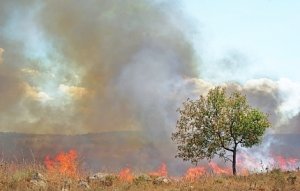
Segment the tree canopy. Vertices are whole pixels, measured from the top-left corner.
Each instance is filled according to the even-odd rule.
[[[241,92],[237,91],[227,94],[226,89],[221,87],[217,87],[210,90],[206,96],[201,95],[199,99],[195,100],[189,99],[183,103],[183,107],[178,109],[180,116],[177,122],[176,130],[172,135],[172,140],[176,142],[178,151],[176,156],[186,161],[191,161],[192,163],[196,163],[205,158],[209,160],[216,156],[218,156],[226,161],[232,162],[232,166],[233,174],[236,175],[236,156],[238,146],[245,147],[251,147],[261,142],[264,132],[270,125],[267,114],[264,113],[257,109],[250,106],[245,95],[242,95]],[[227,154],[232,153],[232,158]]]

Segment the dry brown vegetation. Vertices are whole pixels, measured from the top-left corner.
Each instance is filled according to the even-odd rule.
[[[105,190],[114,191],[131,190],[135,191],[142,190],[156,190],[185,191],[194,190],[201,191],[228,190],[232,191],[236,190],[267,191],[280,191],[284,190],[291,191],[293,190],[298,191],[300,190],[300,171],[290,171],[284,172],[278,169],[273,170],[267,173],[254,173],[247,176],[226,176],[207,174],[200,177],[195,181],[191,182],[180,178],[166,178],[143,175],[135,175],[132,181],[127,181],[121,180],[118,174],[108,174],[104,177],[95,179],[89,178],[92,174],[80,172],[73,176],[64,175],[57,172],[49,172],[43,165],[19,164],[14,164],[2,163],[0,169],[0,190],[12,190],[16,191],[35,190],[44,190],[55,191],[62,190],[66,191],[71,190]]]

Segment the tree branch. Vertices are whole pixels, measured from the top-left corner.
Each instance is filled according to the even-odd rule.
[[[220,132],[217,132],[218,137],[219,137],[222,148],[226,149],[225,150],[233,152],[234,150],[233,149],[229,149],[229,148],[225,146],[224,142],[220,134]]]
[[[231,159],[228,157],[224,155],[223,157],[225,160],[226,161],[227,160],[231,162],[233,162],[232,159]]]

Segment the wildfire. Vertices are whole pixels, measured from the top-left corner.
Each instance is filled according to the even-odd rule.
[[[188,169],[186,173],[184,178],[189,181],[194,181],[198,179],[199,177],[206,173],[206,171],[204,167],[198,166],[200,167],[192,167]]]
[[[52,158],[48,155],[45,157],[44,162],[45,166],[49,173],[59,173],[65,176],[78,176],[78,154],[76,150],[70,150],[67,152],[61,152]],[[230,167],[222,167],[212,161],[207,165],[203,166],[191,167],[187,170],[182,179],[189,181],[196,181],[202,176],[211,172],[216,175],[231,175],[232,171]],[[251,167],[259,168],[259,167],[264,169],[264,164],[257,162],[257,159],[244,153],[242,153],[238,159],[237,163],[238,174],[243,175],[249,175],[249,169],[253,169]],[[277,167],[283,170],[297,169],[297,165],[299,165],[300,161],[299,159],[291,157],[286,157],[279,155],[273,155],[271,165],[278,165]],[[118,175],[120,180],[126,182],[132,182],[134,178],[134,174],[130,168],[126,167],[121,170]],[[164,163],[162,163],[157,170],[152,172],[148,173],[150,176],[163,177],[169,176],[168,175],[167,165]]]
[[[65,152],[61,152],[54,157],[54,159],[51,159],[50,156],[46,156],[44,162],[44,163],[46,167],[49,172],[58,172],[68,176],[76,176],[76,175],[78,171],[77,169],[78,165],[78,160],[77,162],[78,155],[77,151],[73,150],[69,150],[71,151],[64,153]]]
[[[284,170],[293,169],[293,168],[295,169],[297,165],[297,162],[300,161],[296,158],[290,157],[277,156],[275,157],[276,161],[276,162],[279,166],[279,168]]]
[[[197,167],[192,167],[187,170],[185,174],[184,179],[190,181],[195,181],[205,174],[206,174],[209,169],[203,166],[199,166]],[[212,170],[214,174],[219,175],[223,174],[228,175],[232,174],[231,173],[231,169],[228,167],[223,168],[219,166],[215,163],[213,162],[211,162],[208,164],[210,169]],[[244,171],[243,174],[245,173],[246,174]]]
[[[121,181],[128,182],[132,182],[134,178],[134,176],[130,168],[126,168],[122,169],[119,173],[119,178]]]
[[[295,170],[299,166],[300,162],[299,158],[282,156],[282,155],[271,154],[264,159],[266,159],[264,162],[246,153],[240,153],[240,154],[237,161],[238,163],[238,167],[242,173],[243,174],[249,174],[248,169],[252,169],[256,170],[260,169],[263,171],[267,169],[280,168],[278,169],[285,170]]]
[[[159,167],[157,171],[153,172],[150,172],[149,175],[152,176],[167,176],[168,175],[167,166],[165,163],[162,163],[160,167]]]
[[[217,164],[213,162],[211,162],[208,164],[213,171],[213,173],[218,174],[223,174],[230,175],[231,173],[231,169],[229,168],[222,168]]]

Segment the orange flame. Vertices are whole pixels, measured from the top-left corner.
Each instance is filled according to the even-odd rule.
[[[238,174],[244,176],[248,176],[250,173],[248,169],[246,168],[242,168],[244,167],[239,166],[240,170],[239,170]]]
[[[154,172],[150,172],[149,175],[152,176],[167,176],[168,175],[167,166],[165,163],[162,163],[158,170]]]
[[[55,163],[55,161],[53,160],[51,160],[50,156],[47,155],[44,160],[44,165],[45,163],[46,169],[48,169],[50,171],[54,171],[55,167],[54,169]]]
[[[230,175],[231,173],[231,169],[229,168],[222,168],[215,163],[214,162],[210,162],[209,165],[211,169],[212,169],[215,174],[223,174]]]
[[[298,159],[296,158],[290,157],[276,156],[275,159],[276,159],[276,163],[278,163],[280,169],[285,170],[291,169],[292,168],[296,168],[296,163],[297,165]]]
[[[119,177],[121,181],[128,182],[132,182],[134,178],[134,176],[132,172],[129,168],[126,168],[122,169],[119,173]]]
[[[75,176],[77,173],[77,169],[78,165],[77,158],[78,156],[77,151],[73,150],[68,151],[67,153],[61,152],[57,155],[56,155],[54,159],[51,159],[50,156],[46,156],[44,162],[45,165],[49,172],[58,172],[68,176]]]
[[[200,167],[192,167],[188,169],[186,173],[184,178],[189,181],[196,181],[200,176],[204,175],[206,171],[204,167],[198,166]]]

